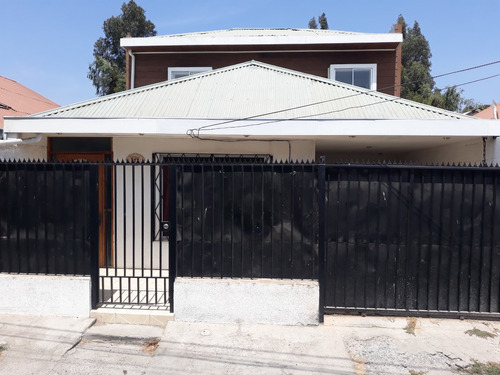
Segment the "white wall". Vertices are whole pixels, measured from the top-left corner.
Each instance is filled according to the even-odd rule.
[[[416,162],[422,162],[442,164],[451,163],[473,163],[481,164],[483,157],[483,143],[482,138],[479,137],[472,140],[454,142],[446,145],[419,150],[405,154],[406,160],[410,160]]]
[[[28,144],[20,144],[16,145],[0,146],[0,160],[46,160],[47,156],[47,138],[45,135],[39,142]]]
[[[233,279],[206,279],[176,278],[174,286],[175,290],[174,296],[175,320],[203,322],[226,322],[295,325],[317,325],[319,320],[319,285],[317,281],[260,279],[255,280]]]
[[[114,158],[117,160],[124,160],[129,154],[138,153],[142,155],[147,159],[151,160],[153,153],[161,153],[180,154],[184,153],[195,154],[221,154],[242,155],[268,154],[272,155],[275,161],[288,160],[290,155],[292,160],[314,160],[315,154],[315,141],[308,141],[294,140],[289,142],[285,141],[255,141],[221,142],[182,138],[137,136],[135,137],[113,137],[113,144]]]
[[[88,317],[91,309],[91,286],[90,277],[56,276],[34,275],[22,275],[0,274],[0,313],[17,314],[59,316],[82,317]]]
[[[487,163],[490,164],[496,165],[496,164],[500,165],[500,138],[492,139],[494,138],[490,138],[489,137],[488,142]]]
[[[325,154],[327,163],[354,161],[364,161],[375,162],[384,161],[388,162],[393,161],[403,161],[401,162],[444,164],[450,163],[461,164],[465,163],[478,164],[482,162],[483,158],[483,145],[482,136],[461,141],[459,138],[450,138],[449,143],[431,147],[423,147],[416,150],[404,152],[385,152],[381,153],[375,152],[368,152],[318,153],[317,158]],[[500,163],[500,143],[489,136],[486,145],[486,160],[488,164],[495,163]]]

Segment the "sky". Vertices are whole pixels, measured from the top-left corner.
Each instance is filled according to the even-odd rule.
[[[375,33],[389,32],[399,14],[403,15],[408,25],[418,21],[423,34],[429,42],[432,54],[432,75],[438,75],[493,62],[500,61],[500,0],[353,0],[347,1],[329,0],[254,0],[250,1],[228,0],[200,1],[136,0],[137,4],[145,8],[147,18],[155,24],[158,35],[237,28],[307,28],[309,19],[325,12],[330,29],[336,30]],[[62,106],[94,98],[96,94],[91,82],[87,77],[88,68],[93,59],[93,45],[98,38],[104,36],[102,25],[107,18],[120,15],[124,0],[0,0],[0,34],[3,43],[0,52],[0,75],[15,80]],[[500,77],[462,86],[463,96],[484,104],[491,104],[492,100],[500,101]],[[500,63],[437,79],[436,87],[443,88],[480,79],[500,73]]]

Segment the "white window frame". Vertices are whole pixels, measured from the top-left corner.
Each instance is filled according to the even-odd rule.
[[[335,69],[365,69],[370,70],[371,74],[371,79],[370,90],[377,90],[377,64],[331,64],[328,71],[328,75],[329,79],[335,80]]]
[[[171,77],[177,72],[188,72],[189,74],[188,73],[189,76],[195,74],[212,70],[212,67],[169,67],[168,70],[168,80],[176,79]]]

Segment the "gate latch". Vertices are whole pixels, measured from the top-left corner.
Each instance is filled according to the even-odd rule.
[[[164,236],[168,236],[170,231],[170,222],[168,221],[162,221],[161,224],[161,228]]]

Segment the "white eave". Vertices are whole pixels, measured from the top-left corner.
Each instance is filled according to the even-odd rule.
[[[324,137],[349,136],[448,137],[500,137],[500,120],[458,120],[448,119],[438,120],[434,119],[424,120],[285,120],[274,121],[266,120],[244,120],[233,122],[221,119],[186,119],[172,118],[166,119],[146,118],[55,118],[11,117],[6,119],[5,133],[39,133],[49,135],[80,136],[150,136],[189,137],[189,133],[193,132],[203,138],[230,138],[235,137],[246,140],[269,139],[320,139]]]
[[[385,43],[398,43],[402,42],[402,33],[358,33],[327,30],[293,29],[231,29],[225,30],[201,33],[197,33],[179,34],[160,36],[136,38],[122,38],[120,44],[123,48],[146,47],[191,46],[218,46],[241,45],[292,45],[343,44],[362,44]]]

